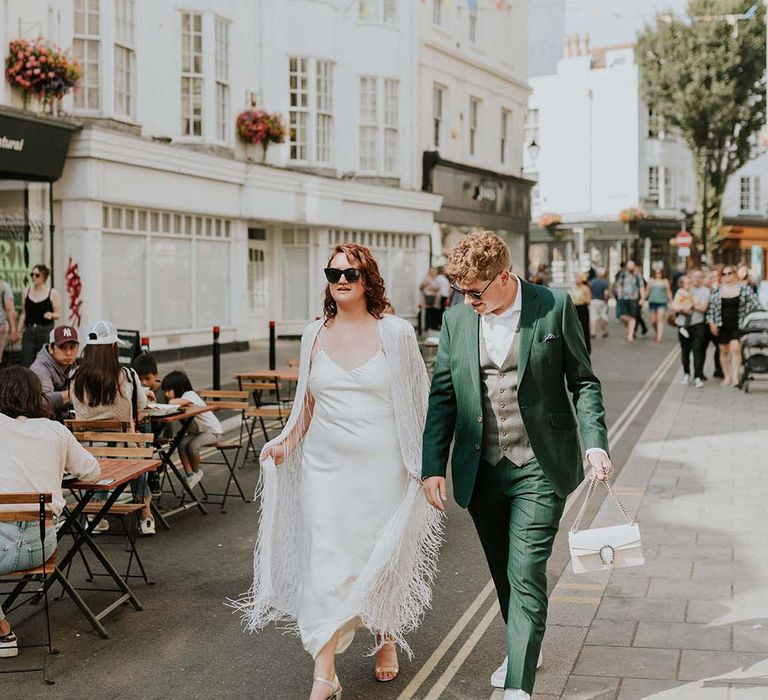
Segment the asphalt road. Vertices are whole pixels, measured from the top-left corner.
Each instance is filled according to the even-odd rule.
[[[140,543],[143,558],[156,585],[132,584],[145,609],[140,613],[127,606],[104,620],[112,638],[100,640],[68,599],[53,603],[54,639],[62,654],[53,662],[56,685],[49,689],[38,674],[3,676],[3,698],[68,698],[83,694],[95,699],[245,698],[299,700],[307,697],[313,665],[298,639],[273,627],[256,635],[243,635],[237,619],[223,601],[248,589],[257,507],[233,499],[226,515],[213,508],[207,517],[194,510],[172,519],[172,530]],[[372,638],[360,632],[349,650],[338,659],[338,673],[344,685],[344,700],[374,697],[383,700],[400,698],[410,682],[490,579],[469,515],[451,502],[432,611],[410,641],[416,655],[412,661],[402,657],[400,677],[392,683],[378,684],[373,678],[373,659],[364,655]],[[618,326],[611,324],[612,338],[594,340],[593,362],[603,383],[609,428],[675,346],[670,328],[662,346],[641,338],[633,346],[621,340]],[[504,656],[503,625],[498,615],[459,668],[441,697],[486,700],[490,697],[489,675]],[[677,368],[675,362],[625,432],[611,454],[618,469],[624,462]],[[479,614],[438,663],[426,682],[409,697],[423,699],[476,626]],[[550,565],[550,584],[554,583],[567,562],[567,543],[560,533]],[[39,614],[15,628],[24,641],[31,641],[39,628]],[[252,463],[239,473],[246,492],[251,494],[256,482],[256,468]],[[222,470],[208,470],[205,482],[210,488],[223,481]],[[118,544],[108,550],[117,562],[123,555]],[[100,593],[91,594],[88,600],[99,600]],[[0,659],[0,668],[9,668],[8,662]],[[29,661],[34,650],[22,654]],[[480,613],[490,607],[490,597]]]

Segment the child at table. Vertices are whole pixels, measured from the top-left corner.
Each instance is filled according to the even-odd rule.
[[[145,394],[148,400],[160,403],[164,402],[162,396],[157,396],[160,392],[161,388],[157,363],[155,358],[150,352],[142,352],[132,360],[131,366],[139,377],[141,386],[145,388]]]
[[[212,411],[195,417],[187,433],[179,444],[179,453],[190,488],[198,484],[204,475],[203,471],[200,467],[200,449],[205,446],[216,444],[221,438],[223,431],[221,424]],[[198,406],[203,407],[207,405],[199,395],[194,391],[187,375],[183,371],[177,370],[169,373],[162,381],[161,387],[168,402],[182,406]]]

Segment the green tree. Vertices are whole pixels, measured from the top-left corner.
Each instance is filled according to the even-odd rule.
[[[722,221],[722,200],[728,178],[755,155],[757,133],[764,123],[766,55],[765,38],[765,6],[758,0],[689,0],[687,19],[669,15],[659,15],[655,26],[648,26],[638,35],[637,48],[642,97],[687,143],[693,154],[697,172],[697,210],[696,231],[704,242],[706,230],[709,250],[715,244]],[[749,12],[751,18],[738,20],[733,16]]]

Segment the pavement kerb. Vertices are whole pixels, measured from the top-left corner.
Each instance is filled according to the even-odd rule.
[[[569,563],[559,578],[550,595],[547,629],[543,645],[544,665],[538,673],[533,700],[560,698],[575,666],[585,640],[611,579],[611,571],[575,575]],[[680,373],[676,372],[668,388],[637,443],[646,447],[641,458],[636,446],[614,482],[614,491],[631,514],[637,513],[646,494],[649,483],[680,408],[684,402],[687,387],[679,385]],[[623,519],[613,499],[605,498],[591,523],[582,522],[582,528],[603,527],[622,523]],[[647,445],[653,443],[657,449],[649,461]],[[490,696],[492,700],[501,700],[504,692],[497,690]],[[643,522],[639,520],[640,529],[642,538]]]

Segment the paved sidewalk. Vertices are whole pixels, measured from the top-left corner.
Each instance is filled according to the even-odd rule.
[[[616,481],[616,492],[631,512],[638,512],[646,559],[645,566],[617,570],[612,574],[574,575],[569,565],[552,592],[548,628],[544,644],[545,665],[538,675],[534,700],[558,698],[589,700],[768,698],[768,434],[768,385],[755,385],[750,395],[711,381],[701,390],[672,384]],[[622,522],[614,503],[606,499],[592,525],[596,527]]]

